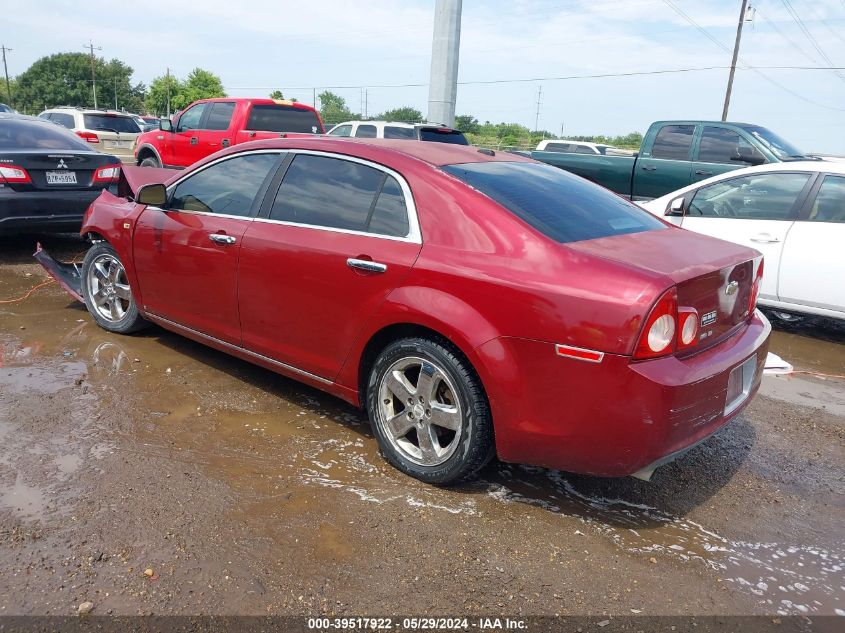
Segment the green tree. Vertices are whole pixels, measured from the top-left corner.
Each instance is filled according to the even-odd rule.
[[[398,121],[402,122],[415,123],[423,121],[423,115],[418,109],[408,106],[404,106],[386,111],[375,118],[387,121]]]
[[[221,80],[219,77],[209,71],[199,68],[195,68],[188,76],[184,83],[183,88],[178,94],[175,99],[171,99],[172,107],[176,109],[181,109],[193,102],[200,99],[223,97],[227,96]]]
[[[320,106],[319,110],[321,118],[326,126],[334,125],[344,121],[360,118],[360,115],[352,113],[348,107],[344,98],[336,94],[329,91],[324,91],[318,95]]]
[[[470,115],[459,115],[455,117],[455,128],[465,133],[477,133],[480,129],[480,125],[478,119]]]
[[[171,115],[177,109],[173,104],[174,98],[184,92],[184,84],[172,75],[168,76],[164,75],[156,78],[151,83],[145,99],[145,111],[161,116],[167,115],[167,105],[168,83],[170,87],[170,91],[171,105],[170,109]]]
[[[283,100],[284,98],[283,93],[279,90],[274,90],[274,91],[270,93],[269,98],[272,99],[279,100]]]
[[[85,107],[93,107],[91,56],[84,53],[58,53],[38,59],[16,79],[15,107],[22,111],[34,114],[47,107],[65,105]],[[117,91],[118,107],[136,111],[141,109],[145,88],[143,83],[132,84],[133,68],[116,58],[107,62],[101,58],[94,58],[94,66],[96,74],[97,106],[103,108],[113,108]]]

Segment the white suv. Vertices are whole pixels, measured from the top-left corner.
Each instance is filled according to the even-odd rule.
[[[342,137],[400,139],[441,142],[464,145],[469,144],[463,133],[457,130],[436,124],[416,124],[388,121],[349,121],[335,125],[327,135]]]
[[[134,163],[134,145],[141,131],[133,116],[119,112],[69,107],[58,107],[46,110],[37,116],[69,129],[91,145],[94,149],[117,156],[124,162]]]

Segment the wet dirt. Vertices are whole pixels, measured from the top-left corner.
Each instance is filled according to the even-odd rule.
[[[786,614],[845,613],[845,415],[838,405],[845,397],[845,381],[808,374],[786,378],[765,377],[763,392],[735,422],[676,462],[658,470],[652,481],[595,478],[494,462],[473,483],[451,489],[433,488],[399,474],[381,459],[363,413],[317,391],[156,328],[134,336],[115,336],[98,328],[84,309],[51,284],[20,303],[0,305],[0,614],[71,614],[82,600],[93,601],[95,613],[220,614],[490,614]],[[771,349],[801,369],[826,374],[843,373],[845,342],[835,326],[775,332]],[[44,279],[23,240],[0,239],[0,300],[19,296]],[[58,257],[70,259],[85,245],[71,238],[45,238]]]

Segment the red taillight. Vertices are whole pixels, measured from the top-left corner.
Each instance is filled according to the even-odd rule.
[[[764,266],[764,259],[761,257],[757,266],[757,270],[750,294],[749,307],[748,312],[749,318],[753,316],[756,306],[762,281]]]
[[[81,138],[89,143],[99,143],[99,139],[97,135],[91,132],[79,131],[75,133]]]
[[[698,341],[699,325],[700,321],[698,312],[694,308],[680,307],[678,310],[678,333],[677,346],[679,350],[694,346]]]
[[[645,322],[633,355],[635,359],[653,358],[670,354],[675,351],[678,313],[677,302],[677,289],[673,286],[662,295],[655,305]]]
[[[12,164],[0,164],[0,178],[9,183],[30,183],[31,179],[26,169]]]
[[[97,169],[94,174],[94,182],[117,182],[120,174],[120,165],[109,165]]]

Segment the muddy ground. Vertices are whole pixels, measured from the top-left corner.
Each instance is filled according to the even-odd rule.
[[[366,420],[359,411],[317,391],[154,327],[136,336],[114,336],[97,327],[84,309],[54,284],[39,289],[22,302],[0,305],[0,614],[71,614],[85,600],[100,614],[595,614],[845,614],[845,380],[806,373],[787,378],[766,377],[761,393],[741,417],[682,459],[659,470],[651,482],[592,478],[493,462],[472,485],[440,490],[400,475],[380,458]],[[824,325],[774,333],[771,349],[807,372],[845,375],[845,328]],[[0,301],[19,296],[46,277],[30,258],[35,238],[0,239]],[[86,247],[76,238],[45,238],[51,250],[68,260]]]

